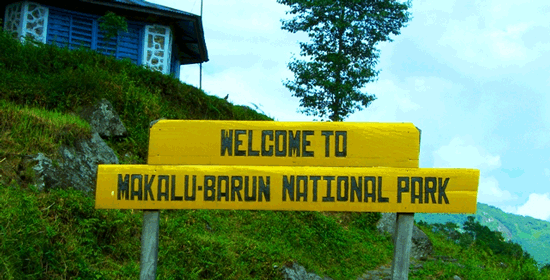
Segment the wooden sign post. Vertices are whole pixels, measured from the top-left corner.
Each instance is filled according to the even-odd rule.
[[[145,209],[142,239],[141,279],[155,279],[158,244],[158,209],[224,209],[247,210],[333,211],[376,212],[398,212],[392,275],[393,279],[408,279],[410,248],[414,213],[475,213],[479,170],[418,168],[419,144],[419,130],[410,123],[339,123],[293,122],[197,121],[160,121],[150,128],[148,165],[99,165],[96,195],[96,208],[115,209]]]

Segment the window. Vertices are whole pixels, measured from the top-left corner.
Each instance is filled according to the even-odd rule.
[[[170,73],[170,68],[171,48],[172,44],[171,39],[171,32],[169,27],[158,25],[147,25],[145,28],[145,37],[143,64],[149,66],[153,69],[166,74]]]
[[[98,22],[99,16],[74,12],[51,7],[48,28],[47,42],[53,44],[71,49],[85,48],[95,50],[100,53],[118,58],[128,58],[136,64],[140,63],[142,34],[143,25],[136,22],[128,22],[128,32],[120,32],[118,37],[106,40],[104,32],[100,30]]]
[[[36,3],[26,1],[11,4],[6,7],[5,15],[4,30],[13,32],[14,36],[23,40],[30,37],[32,39],[44,43],[46,42],[49,9]]]

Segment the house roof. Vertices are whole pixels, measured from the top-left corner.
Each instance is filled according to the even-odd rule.
[[[159,13],[165,16],[176,18],[181,17],[199,17],[198,15],[157,4],[149,2],[142,0],[80,0],[80,1],[98,4],[114,6],[119,6],[121,5],[128,9],[132,9],[133,8],[137,10],[144,11],[148,13]]]
[[[193,15],[193,14],[168,7],[153,3],[141,0],[114,0],[114,2],[122,3],[150,8],[175,13],[180,13],[186,15]]]

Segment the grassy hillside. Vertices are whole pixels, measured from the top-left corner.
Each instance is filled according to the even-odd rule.
[[[540,220],[529,217],[506,213],[495,207],[480,203],[478,203],[478,208],[477,212],[474,216],[482,225],[486,225],[492,230],[502,232],[505,238],[521,245],[523,249],[529,253],[542,265],[550,263],[550,222]],[[432,214],[418,214],[414,216],[416,221],[423,221],[429,223],[438,223],[443,224],[451,222],[461,226],[467,219],[468,215]]]
[[[133,64],[129,60],[118,61],[86,50],[72,51],[47,45],[36,47],[29,45],[21,45],[2,32],[0,40],[0,94],[6,103],[52,111],[60,114],[75,115],[84,107],[89,106],[104,97],[111,102],[123,120],[129,132],[129,137],[121,141],[112,140],[110,144],[120,155],[130,151],[136,156],[136,160],[144,161],[147,149],[149,121],[161,118],[174,119],[226,119],[249,120],[269,120],[269,118],[245,106],[235,106],[217,97],[208,95],[198,89],[161,74]]]
[[[116,61],[88,51],[70,51],[49,46],[21,45],[0,31],[0,279],[138,279],[142,212],[133,210],[94,210],[94,199],[70,188],[38,192],[32,183],[33,172],[25,162],[30,154],[43,152],[55,159],[59,145],[71,145],[75,140],[89,137],[90,127],[77,116],[80,110],[102,98],[110,100],[128,128],[129,136],[121,139],[107,139],[123,163],[145,163],[149,122],[158,118],[179,119],[216,119],[265,120],[269,118],[246,107],[233,105],[174,79],[124,61]],[[365,271],[391,262],[392,252],[391,238],[377,233],[374,227],[380,215],[376,213],[320,213],[314,212],[169,210],[161,211],[158,279],[280,279],[280,268],[297,261],[311,271],[337,279],[355,279]],[[409,279],[447,279],[457,274],[464,279],[550,279],[539,272],[531,259],[515,259],[496,255],[474,244],[467,248],[458,247],[443,235],[427,231],[434,242],[435,254],[456,258],[461,265],[450,266],[433,257]]]

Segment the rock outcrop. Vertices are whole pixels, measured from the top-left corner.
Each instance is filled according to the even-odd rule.
[[[84,109],[79,115],[88,122],[92,128],[92,130],[98,133],[102,137],[122,137],[127,135],[127,131],[119,116],[115,111],[111,103],[107,99],[103,99],[99,101],[99,102],[92,106]]]
[[[417,226],[413,226],[413,231],[411,251],[411,257],[421,260],[425,260],[433,251],[433,246],[431,242],[425,233],[421,231]],[[395,231],[396,213],[382,213],[382,217],[377,224],[377,228],[380,233],[384,233],[387,232],[393,236]]]
[[[283,279],[288,280],[332,280],[332,278],[326,277],[322,277],[316,274],[311,272],[307,272],[305,268],[297,263],[295,262],[290,266],[284,266],[281,270],[283,275]]]
[[[413,226],[412,246],[411,249],[411,257],[420,260],[426,260],[433,251],[433,244],[425,233],[417,227]]]
[[[88,194],[92,193],[95,188],[97,171],[97,164],[118,164],[118,158],[112,149],[105,143],[101,137],[121,137],[127,134],[126,128],[113,108],[112,104],[104,98],[96,104],[81,111],[81,117],[88,121],[92,129],[92,134],[90,138],[78,141],[70,146],[60,146],[58,155],[52,159],[40,153],[32,157],[32,168],[35,174],[34,179],[36,185],[39,190],[44,190],[56,188],[73,188]]]
[[[39,190],[45,190],[53,188],[74,188],[88,194],[92,192],[95,188],[97,169],[97,164],[118,164],[118,158],[114,152],[101,138],[98,133],[93,133],[91,138],[86,140],[79,140],[73,147],[62,146],[59,151],[60,156],[58,160],[53,160],[40,153],[31,159],[37,163],[33,166],[35,173],[35,181],[36,185]]]

